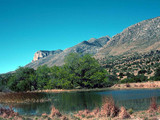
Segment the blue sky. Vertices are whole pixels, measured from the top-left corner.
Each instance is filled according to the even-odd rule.
[[[33,56],[36,51],[41,50],[48,50],[65,49],[71,47],[84,40],[87,40],[91,38],[97,38],[108,35],[112,37],[114,35],[120,32],[127,27],[143,20],[160,16],[160,0],[0,0],[0,64],[0,73],[8,72],[14,70],[19,66],[23,66],[32,61]]]

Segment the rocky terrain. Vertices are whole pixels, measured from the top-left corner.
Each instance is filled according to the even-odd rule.
[[[148,52],[152,50],[160,50],[160,17],[156,17],[156,18],[145,20],[136,24],[133,25],[125,29],[120,33],[112,37],[108,43],[102,48],[100,50],[96,55],[97,60],[98,59],[113,55],[113,56],[126,54],[133,53],[138,52],[136,53],[141,53]]]
[[[59,66],[64,64],[64,57],[70,53],[81,53],[83,54],[88,53],[94,55],[96,59],[97,59],[101,62],[103,66],[109,63],[105,61],[107,61],[114,60],[111,58],[122,58],[122,56],[130,56],[132,57],[138,54],[138,56],[144,55],[147,54],[152,51],[160,50],[160,17],[156,17],[156,18],[145,20],[136,24],[133,25],[125,29],[120,33],[116,35],[111,38],[107,36],[102,37],[97,39],[93,38],[87,41],[84,41],[72,47],[68,48],[63,51],[62,50],[50,51],[40,51],[36,52],[33,61],[27,65],[25,66],[28,67],[37,68],[38,66],[46,64],[49,66],[57,65]],[[121,64],[123,64],[122,61]],[[138,69],[140,68],[135,68]]]
[[[33,59],[33,62],[38,60],[42,58],[44,58],[50,55],[53,55],[61,53],[63,50],[59,50],[61,49],[53,51],[49,51],[41,50],[36,52]]]
[[[34,58],[32,62],[25,66],[28,67],[35,68],[35,70],[38,66],[46,64],[49,66],[59,65],[57,66],[59,66],[64,64],[64,60],[65,56],[69,54],[70,53],[79,53],[84,54],[86,53],[94,55],[99,51],[99,49],[103,47],[110,39],[110,37],[109,36],[105,36],[97,39],[93,38],[89,39],[91,40],[85,41],[84,41],[72,47],[68,48],[63,51],[62,50],[50,51],[40,51],[36,52]]]

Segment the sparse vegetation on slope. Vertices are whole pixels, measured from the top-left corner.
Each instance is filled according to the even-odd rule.
[[[115,75],[116,76],[120,79],[122,83],[131,82],[141,82],[151,80],[160,80],[159,78],[160,74],[159,75],[160,59],[160,51],[158,50],[154,51],[153,51],[146,53],[141,54],[135,53],[128,55],[114,56],[107,58],[101,59],[100,62],[105,69],[111,74]]]

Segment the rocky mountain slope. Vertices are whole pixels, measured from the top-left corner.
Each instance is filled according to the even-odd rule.
[[[96,58],[103,58],[108,56],[112,56],[127,54],[136,52],[141,53],[150,52],[148,51],[155,50],[160,50],[160,17],[156,17],[156,18],[145,20],[136,24],[133,25],[125,29],[120,33],[112,37],[108,43],[102,48],[99,51],[96,55]]]
[[[89,40],[88,41],[84,41],[72,47],[68,48],[63,51],[62,50],[50,51],[40,51],[36,52],[32,62],[25,66],[28,67],[35,68],[35,70],[38,66],[46,64],[46,65],[50,66],[57,65],[59,66],[64,64],[64,60],[65,56],[69,54],[70,53],[81,53],[83,54],[88,53],[94,55],[99,51],[99,49],[103,47],[110,39],[110,37],[109,36],[105,36],[97,39],[93,38],[92,38]]]
[[[102,37],[98,39],[93,38],[87,41],[84,41],[70,48],[65,49],[64,51],[60,50],[56,51],[40,51],[36,52],[34,57],[33,62],[25,66],[29,67],[36,68],[41,65],[47,64],[49,66],[58,65],[58,66],[63,64],[64,62],[64,57],[70,53],[81,53],[83,54],[88,53],[92,54],[102,63],[106,64],[106,62],[104,62],[112,57],[109,56],[118,56],[123,55],[134,56],[135,53],[142,54],[147,53],[151,51],[160,50],[160,17],[156,17],[156,18],[145,20],[136,24],[133,25],[125,29],[120,33],[110,38],[108,36]]]

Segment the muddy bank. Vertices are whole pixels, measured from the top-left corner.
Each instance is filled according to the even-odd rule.
[[[147,81],[149,82],[134,83],[128,83],[120,84],[116,84],[111,87],[105,88],[101,88],[85,89],[67,89],[69,90],[63,89],[58,89],[44,90],[32,91],[35,92],[53,92],[57,93],[62,92],[71,92],[86,91],[102,91],[106,90],[119,89],[138,89],[143,88],[141,89],[146,88],[147,90],[147,88],[149,89],[160,88],[160,81]]]
[[[111,87],[111,89],[138,89],[143,88],[141,89],[145,88],[152,89],[156,88],[160,88],[160,81],[148,81],[148,82],[134,83],[128,83],[120,84],[116,84]]]
[[[88,91],[99,91],[108,90],[112,88],[107,87],[109,88],[100,88],[86,89],[57,89],[43,90],[29,91],[26,92],[40,92],[53,93],[67,92],[81,92],[85,91],[83,92]]]

